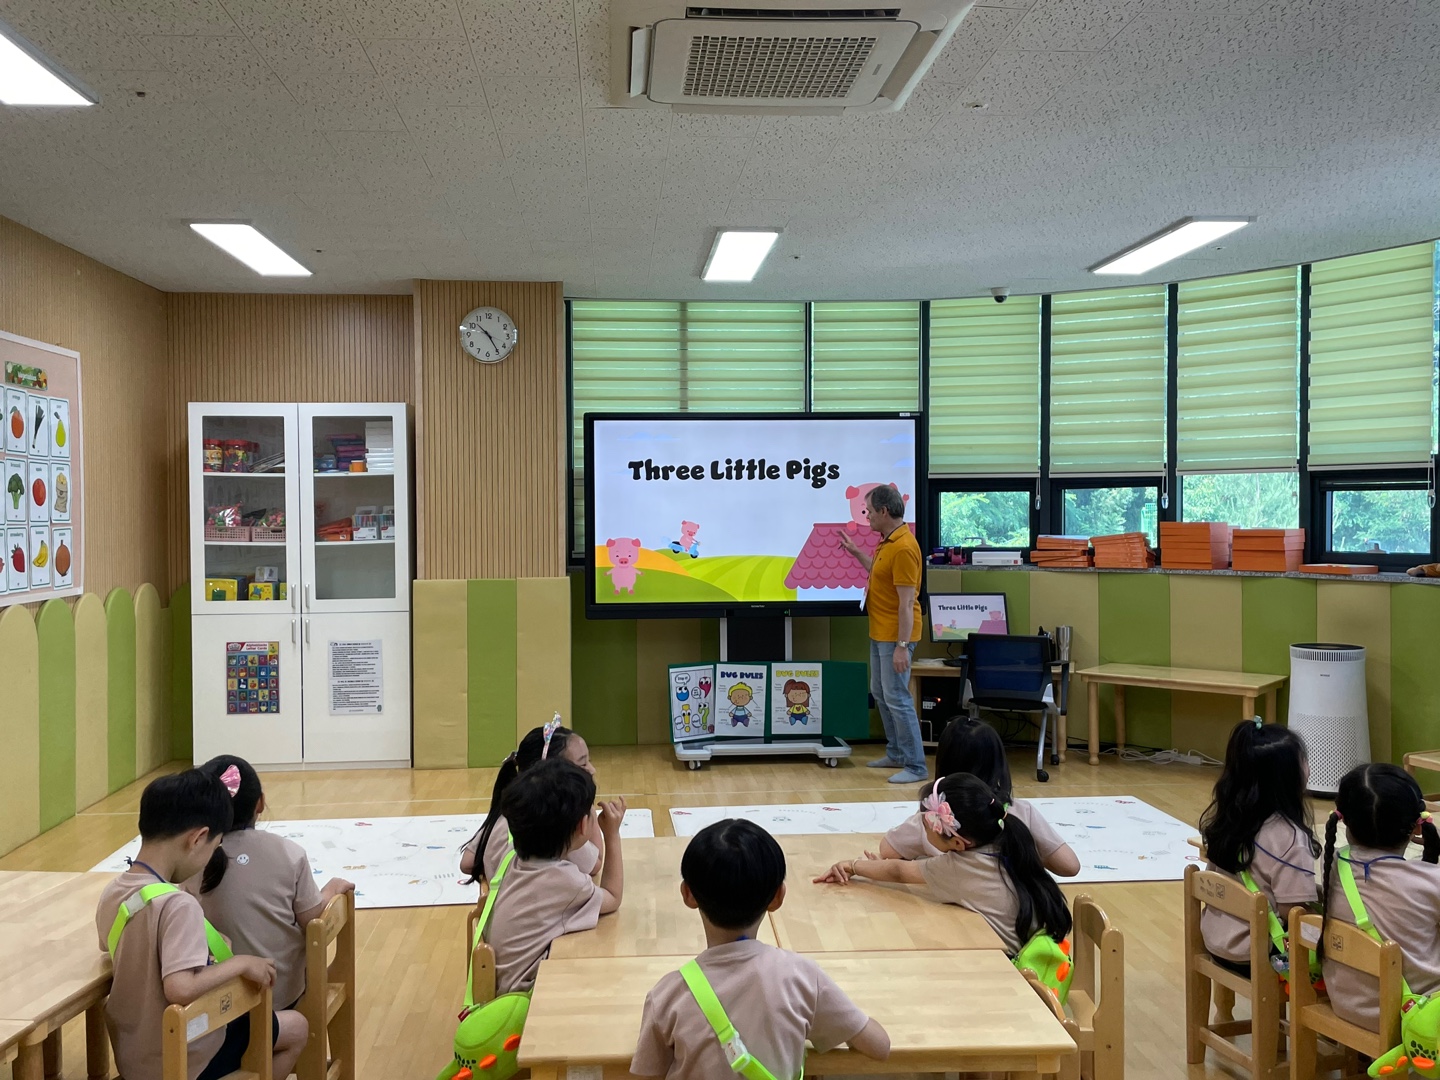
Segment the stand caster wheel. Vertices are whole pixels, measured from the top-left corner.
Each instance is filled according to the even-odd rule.
[[[687,760],[687,766],[690,771],[697,771],[701,768],[702,762],[698,760]]]
[[[1049,781],[1049,777],[1048,771],[1041,769],[1037,769],[1036,773],[1037,781],[1044,783]]]
[[[827,768],[834,768],[838,767],[838,759],[833,757],[823,759]]]

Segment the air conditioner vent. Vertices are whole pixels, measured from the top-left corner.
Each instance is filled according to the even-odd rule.
[[[769,21],[790,20],[800,20],[815,21],[834,20],[897,19],[900,14],[900,8],[830,9],[797,9],[783,10],[752,8],[707,7],[687,7],[685,18],[760,19]]]
[[[686,98],[826,100],[845,98],[864,68],[877,40],[873,37],[743,37],[699,35],[692,38],[682,91]]]

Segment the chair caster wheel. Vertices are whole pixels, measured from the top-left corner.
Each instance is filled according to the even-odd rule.
[[[687,762],[687,766],[690,771],[698,771],[701,767],[702,763],[698,760],[691,760]]]
[[[1036,772],[1037,781],[1044,783],[1049,781],[1049,772],[1043,769],[1037,769]]]
[[[831,768],[838,768],[838,759],[831,757],[823,759],[826,767]]]

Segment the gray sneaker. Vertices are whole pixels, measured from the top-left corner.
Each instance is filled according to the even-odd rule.
[[[898,767],[902,764],[886,756],[872,760],[867,763],[867,768],[894,768]]]
[[[908,768],[889,777],[888,782],[892,784],[904,784],[925,782],[929,778],[927,769]]]

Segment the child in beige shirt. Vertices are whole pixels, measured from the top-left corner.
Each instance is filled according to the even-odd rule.
[[[219,778],[230,778],[227,788],[233,785],[234,822],[199,879],[186,885],[198,894],[206,918],[231,941],[235,950],[269,958],[275,965],[274,1001],[280,1009],[296,1008],[304,991],[306,978],[304,926],[321,914],[331,898],[354,889],[352,882],[334,878],[321,889],[317,886],[306,853],[296,842],[255,826],[266,805],[259,777],[247,760],[223,754],[200,767],[201,771]]]
[[[807,1039],[820,1053],[846,1042],[853,1050],[880,1061],[889,1055],[889,1038],[883,1028],[855,1005],[814,960],[754,940],[760,921],[784,901],[785,855],[770,833],[747,820],[727,819],[704,828],[688,844],[681,863],[682,895],[687,906],[699,910],[708,947],[697,959],[700,970],[750,1054],[766,1066],[778,1080],[791,1080],[801,1074]],[[665,975],[646,997],[638,1043],[629,1071],[635,1076],[678,1078],[713,1078],[733,1075],[720,1041],[680,971]]]
[[[505,792],[502,809],[514,841],[514,855],[491,885],[498,890],[484,937],[495,953],[497,994],[529,990],[553,940],[566,933],[595,928],[600,916],[619,909],[624,888],[619,829],[625,813],[624,799],[603,803],[598,822],[606,846],[606,857],[599,885],[564,856],[585,842],[595,798],[595,782],[583,769],[565,760],[545,761],[520,775]]]
[[[270,960],[251,955],[236,955],[217,963],[212,956],[200,904],[192,894],[172,887],[146,901],[139,895],[147,885],[179,883],[202,871],[234,817],[229,792],[218,778],[193,769],[155,779],[142,793],[139,817],[141,849],[129,868],[106,887],[97,905],[96,924],[100,947],[112,956],[113,984],[106,1006],[106,1022],[120,1075],[138,1080],[162,1075],[162,1017],[169,1004],[187,1005],[238,975],[262,987],[274,985],[275,967]],[[189,1043],[187,1080],[212,1080],[237,1070],[250,1039],[248,1014]],[[274,1072],[278,1078],[289,1075],[306,1043],[308,1029],[303,1015],[283,1010],[271,1018]]]

